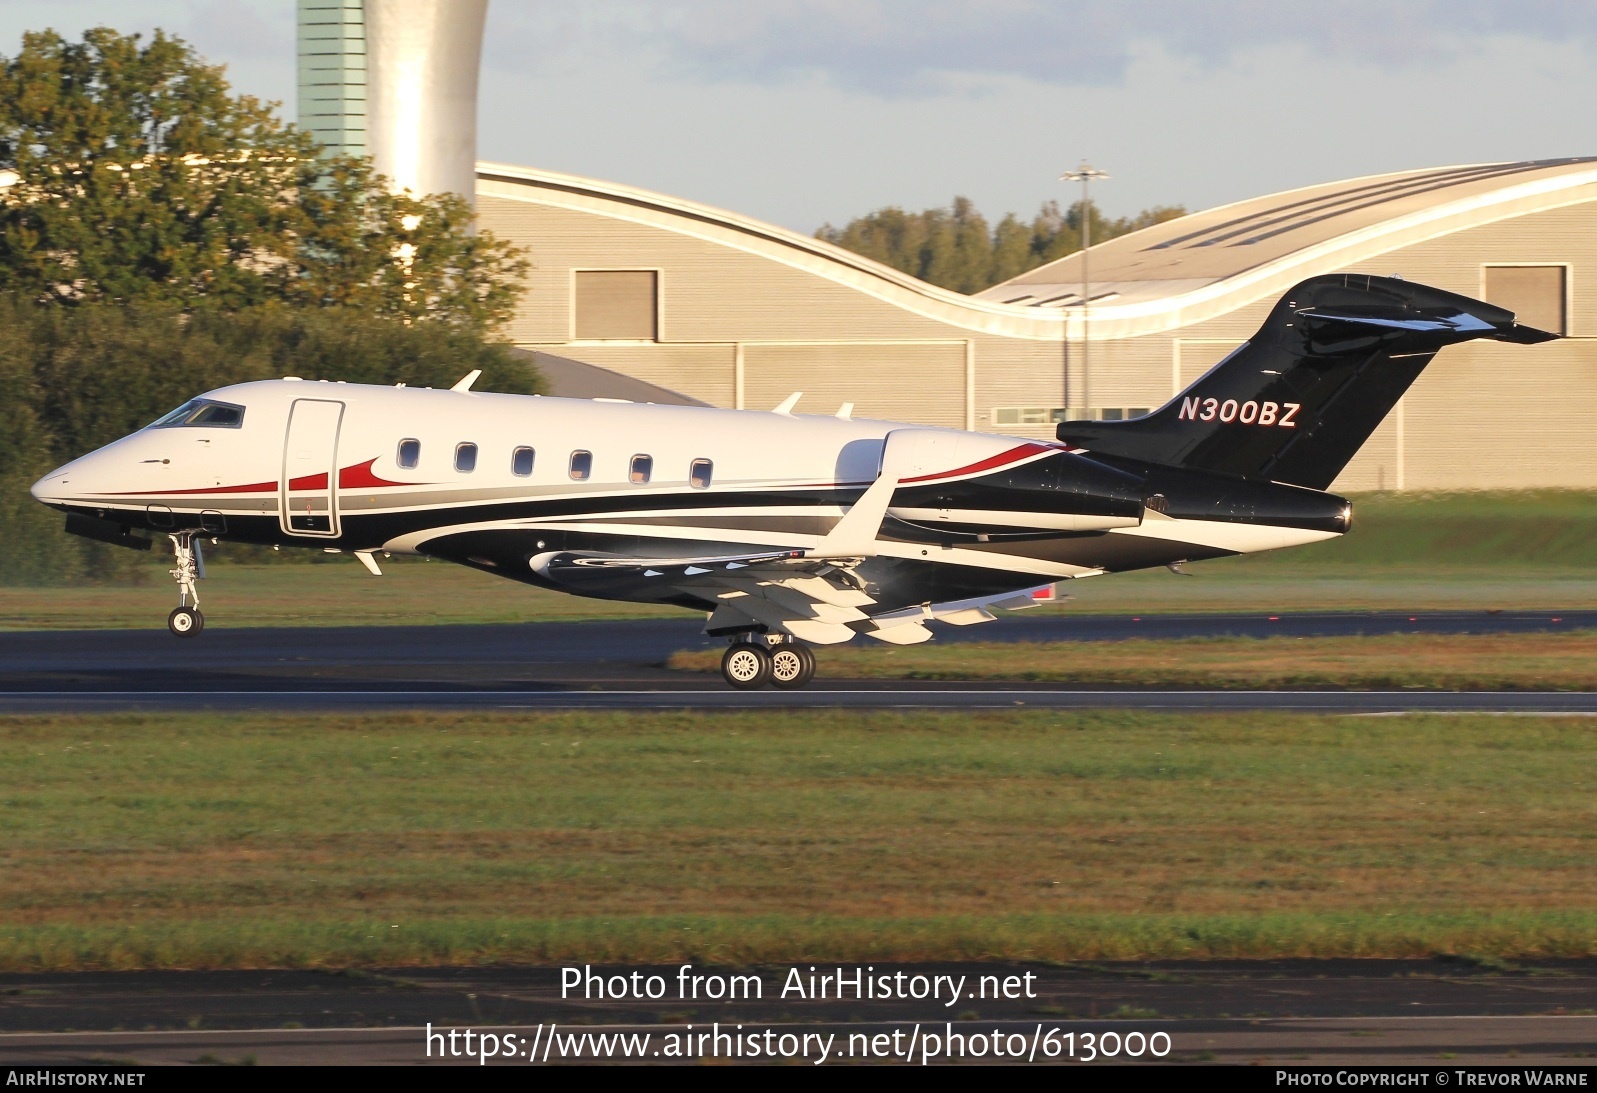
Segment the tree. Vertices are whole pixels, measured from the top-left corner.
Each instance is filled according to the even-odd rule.
[[[481,388],[522,394],[539,391],[539,379],[526,357],[472,329],[439,322],[402,323],[343,308],[294,308],[275,303],[228,312],[211,309],[186,312],[174,305],[84,303],[72,307],[46,306],[0,294],[0,529],[0,584],[131,577],[148,568],[150,558],[62,533],[61,515],[33,501],[27,487],[51,468],[138,429],[199,392],[232,383],[295,374],[306,378],[446,388],[471,369],[482,369]]]
[[[460,196],[394,194],[364,159],[326,156],[310,137],[277,120],[271,104],[232,94],[219,68],[207,65],[183,42],[157,31],[150,42],[98,27],[74,44],[49,31],[26,35],[16,57],[0,59],[0,528],[0,579],[10,582],[123,576],[137,571],[126,553],[61,533],[59,516],[32,501],[26,486],[48,469],[140,427],[201,390],[285,374],[360,382],[446,386],[473,368],[482,368],[484,389],[537,392],[536,370],[489,334],[510,315],[528,262],[519,250],[471,227],[471,208]]]
[[[825,224],[815,236],[939,286],[968,295],[1080,250],[1083,209],[1079,201],[1063,213],[1056,201],[1045,202],[1029,226],[1009,213],[992,230],[969,199],[957,196],[950,207],[928,209],[915,214],[893,206],[856,218],[840,229]],[[1156,206],[1127,218],[1109,219],[1093,204],[1087,208],[1095,244],[1184,215],[1186,210],[1179,206]]]
[[[470,208],[458,195],[409,196],[392,193],[364,159],[324,156],[310,136],[276,119],[272,104],[231,92],[220,67],[207,65],[181,40],[157,31],[150,41],[95,27],[74,44],[52,31],[28,33],[17,56],[0,60],[0,183],[9,182],[0,193],[0,289],[67,306],[98,301],[171,304],[187,309],[233,309],[277,301],[298,305],[355,307],[370,315],[488,329],[508,319],[528,263],[518,249],[485,233],[472,234]]]
[[[993,232],[993,257],[989,284],[997,284],[1019,275],[1037,264],[1032,251],[1032,231],[1012,213],[1006,214]]]

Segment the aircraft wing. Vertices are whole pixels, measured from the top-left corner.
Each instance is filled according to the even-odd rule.
[[[945,603],[928,603],[885,612],[869,593],[837,580],[845,572],[834,570],[828,573],[747,574],[717,581],[717,605],[706,624],[706,632],[712,635],[746,629],[751,621],[773,632],[786,633],[815,644],[837,644],[861,634],[890,644],[907,645],[931,640],[933,634],[924,624],[932,619],[956,625],[971,625],[995,620],[990,608],[1021,609],[1036,606],[1031,589]]]
[[[893,644],[915,644],[933,637],[922,623],[933,618],[963,626],[995,619],[987,607],[1023,608],[1036,605],[1029,591],[883,611],[874,595],[853,571],[861,560],[876,555],[876,539],[898,479],[886,473],[878,478],[815,546],[688,558],[647,558],[598,553],[552,552],[531,558],[533,570],[573,591],[613,598],[662,601],[684,597],[714,605],[704,629],[711,635],[730,634],[757,628],[790,635],[813,644],[837,644],[862,634]]]
[[[646,558],[615,555],[554,552],[532,558],[533,570],[574,592],[614,598],[664,600],[681,595],[716,605],[706,626],[709,633],[729,633],[759,625],[823,645],[848,640],[855,635],[845,624],[867,619],[866,610],[877,602],[847,567],[852,559],[814,558],[812,549],[794,548],[743,554],[685,558]]]
[[[1029,590],[884,612],[872,592],[855,576],[848,560],[814,556],[814,549],[796,548],[755,553],[687,558],[648,558],[555,551],[532,559],[535,571],[572,591],[614,598],[666,600],[679,594],[713,605],[704,630],[713,636],[758,628],[790,635],[815,644],[837,644],[862,634],[893,644],[915,644],[933,637],[923,623],[932,618],[962,626],[994,620],[990,607],[1019,609],[1036,605]]]

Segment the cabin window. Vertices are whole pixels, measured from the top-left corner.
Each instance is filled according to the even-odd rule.
[[[478,448],[476,444],[467,442],[457,445],[455,452],[455,468],[458,472],[467,473],[474,471],[478,453]]]
[[[522,477],[530,476],[533,470],[535,458],[535,450],[530,447],[518,447],[514,449],[512,460],[512,471],[514,475]]]
[[[690,469],[690,483],[693,488],[706,489],[710,487],[712,479],[713,465],[712,461],[707,459],[697,459],[692,462]]]
[[[649,482],[652,472],[652,456],[640,454],[633,457],[630,464],[629,481],[633,484],[645,484]]]
[[[585,480],[590,477],[592,464],[592,453],[584,450],[578,450],[571,453],[569,467],[569,477],[574,480]]]
[[[396,457],[397,465],[403,469],[413,469],[418,466],[421,447],[419,440],[413,439],[404,439],[399,443]]]
[[[639,341],[656,341],[658,334],[658,273],[651,270],[579,270],[574,273],[574,306],[573,331],[575,339],[581,341],[612,340]]]
[[[158,419],[149,427],[193,427],[236,428],[241,427],[245,408],[238,405],[222,403],[204,399],[194,399]]]

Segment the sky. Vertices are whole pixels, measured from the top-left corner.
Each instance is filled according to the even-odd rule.
[[[682,2],[490,0],[480,93],[479,157],[619,181],[715,205],[807,233],[890,204],[918,210],[967,195],[991,220],[1011,210],[1029,218],[1046,199],[1073,200],[1079,191],[1057,177],[1084,159],[1110,175],[1093,194],[1111,216],[1163,204],[1198,209],[1297,186],[1394,170],[1466,163],[1597,154],[1597,13],[1586,0],[686,0]],[[159,26],[188,40],[210,61],[226,65],[236,90],[281,102],[292,121],[295,91],[294,0],[0,0],[0,55],[14,54],[24,31],[51,27],[71,37],[96,24],[145,33]]]

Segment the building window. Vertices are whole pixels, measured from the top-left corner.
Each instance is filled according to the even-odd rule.
[[[404,439],[398,444],[397,459],[398,466],[403,469],[415,469],[418,465],[421,445],[418,439]]]
[[[514,449],[512,460],[512,471],[515,476],[526,477],[531,475],[533,470],[535,457],[535,450],[530,447],[518,447]]]
[[[478,448],[476,444],[467,442],[456,445],[454,466],[457,471],[463,473],[469,473],[474,471],[477,459]]]
[[[693,488],[706,489],[710,487],[712,481],[713,465],[712,461],[707,459],[697,459],[692,462],[690,469],[690,483]]]
[[[630,464],[629,481],[633,484],[645,484],[649,482],[652,472],[652,457],[645,454],[640,454],[633,457]]]
[[[1559,265],[1484,266],[1484,294],[1486,301],[1513,312],[1518,323],[1561,335],[1566,334],[1567,267]]]
[[[992,424],[1010,426],[1055,424],[1066,421],[1099,420],[1110,421],[1127,420],[1144,416],[1151,412],[1147,407],[1116,407],[1094,408],[1070,407],[1005,407],[992,410]]]
[[[609,340],[654,341],[658,339],[658,274],[654,271],[617,270],[591,271],[575,271],[574,296],[574,338],[579,341]]]
[[[569,477],[574,480],[587,480],[591,475],[592,453],[584,450],[572,451],[569,464]]]

